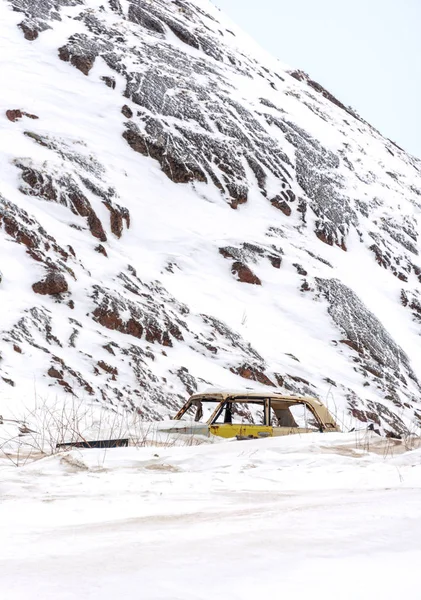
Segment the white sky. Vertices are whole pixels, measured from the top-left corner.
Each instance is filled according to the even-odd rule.
[[[323,85],[345,104],[350,105],[383,134],[402,146],[409,152],[421,158],[421,0],[258,0],[212,0],[216,5],[241,27],[255,38],[265,49],[285,63],[308,72],[311,77]]]

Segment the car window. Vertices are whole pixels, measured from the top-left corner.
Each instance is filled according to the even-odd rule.
[[[287,408],[277,409],[271,408],[271,422],[274,427],[282,427],[306,429],[317,431],[319,430],[320,426],[311,410],[310,410],[306,404],[294,404]]]
[[[299,428],[303,428],[315,430],[319,430],[320,426],[316,418],[313,413],[306,404],[297,404],[290,407],[291,414],[292,414]]]
[[[264,422],[264,413],[262,405],[250,403],[250,404],[243,402],[226,402],[223,407],[222,411],[214,422],[216,424],[253,425],[262,425]]]
[[[184,413],[182,417],[181,416],[181,420],[194,420],[197,413],[197,406],[194,404],[192,404]]]

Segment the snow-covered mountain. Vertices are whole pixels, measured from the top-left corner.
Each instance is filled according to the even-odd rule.
[[[406,432],[420,421],[421,260],[420,256],[421,163],[382,135],[303,72],[290,69],[264,53],[206,0],[0,0],[0,40],[2,87],[0,118],[0,265],[1,273],[0,414],[9,414],[37,399],[76,398],[137,411],[147,419],[171,415],[189,393],[209,386],[250,387],[265,385],[322,398],[342,421],[373,423],[386,434]]]

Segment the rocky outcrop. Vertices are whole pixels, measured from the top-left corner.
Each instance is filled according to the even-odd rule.
[[[417,289],[415,292],[411,292],[403,290],[401,290],[401,301],[402,305],[412,311],[413,319],[414,317],[415,322],[421,323],[421,294]]]
[[[10,122],[15,122],[19,120],[24,117],[26,117],[32,119],[38,119],[39,117],[33,114],[28,113],[19,109],[11,109],[6,111],[6,116]]]
[[[334,321],[346,334],[348,339],[354,344],[357,351],[366,352],[373,360],[394,372],[399,373],[402,366],[406,370],[410,377],[414,377],[408,358],[402,350],[393,340],[379,320],[368,310],[354,292],[336,279],[316,279],[317,283],[329,303],[328,311]]]
[[[32,167],[26,165],[22,162],[17,162],[16,166],[22,170],[22,179],[26,185],[20,188],[23,193],[45,200],[62,204],[68,207],[74,214],[86,217],[88,226],[92,235],[104,243],[107,238],[101,222],[92,207],[89,201],[74,178],[70,175],[60,176],[56,178],[52,176],[47,172],[43,172]]]
[[[351,108],[346,106],[341,102],[332,94],[322,86],[318,83],[310,78],[308,74],[301,70],[295,70],[289,72],[290,76],[297,80],[305,83],[313,89],[335,105],[343,110],[353,117],[360,120],[359,115]]]
[[[68,292],[68,285],[66,280],[64,276],[60,273],[56,271],[49,272],[44,279],[33,284],[32,288],[35,293],[43,295],[50,295],[54,296],[62,294]]]
[[[192,181],[207,182],[207,178],[205,173],[196,160],[184,161],[180,161],[177,157],[176,147],[173,142],[168,138],[164,139],[158,144],[155,140],[155,134],[147,137],[141,134],[136,125],[127,123],[127,131],[122,134],[132,149],[141,154],[152,158],[158,161],[164,173],[175,183],[188,183]]]
[[[208,35],[195,26],[200,24],[201,16],[199,11],[189,5],[190,24],[195,29],[194,34],[172,15],[165,3],[146,3],[140,0],[130,4],[127,20],[141,27],[132,30],[139,44],[130,47],[131,60],[145,65],[144,73],[130,72],[115,52],[115,47],[121,47],[124,41],[119,31],[108,28],[98,15],[86,12],[81,17],[89,33],[70,36],[68,43],[59,49],[59,56],[88,76],[96,59],[100,55],[109,67],[127,80],[125,96],[140,107],[136,119],[127,123],[124,138],[135,151],[158,161],[164,173],[173,181],[179,183],[212,181],[225,196],[234,209],[248,200],[248,188],[243,182],[247,179],[239,146],[246,146],[246,161],[259,180],[259,185],[264,193],[268,170],[287,187],[289,174],[284,165],[290,161],[253,115],[224,91],[220,90],[216,98],[191,73],[206,76],[210,72],[223,78],[223,64],[227,59],[237,64],[230,52],[222,48]],[[143,35],[142,29],[161,39],[168,27],[187,46],[198,48],[217,61],[211,66],[173,46],[155,44]],[[176,127],[169,127],[166,117],[176,120]],[[210,114],[205,117],[201,110],[206,105]],[[192,128],[187,121],[196,124]],[[16,6],[20,0],[14,0]]]
[[[232,264],[231,271],[236,277],[240,282],[255,285],[261,285],[262,283],[260,279],[254,274],[248,266],[239,261],[236,261]]]
[[[116,237],[119,238],[121,237],[124,227],[123,222],[125,222],[127,228],[131,227],[130,226],[130,216],[129,211],[125,208],[118,205],[114,205],[109,201],[105,201],[104,203],[107,208],[110,212],[110,226],[111,230]]]
[[[70,272],[66,264],[69,258],[69,252],[60,246],[58,244],[54,237],[47,233],[40,223],[26,212],[7,200],[0,193],[0,226],[8,236],[17,243],[24,246],[29,256],[34,260],[38,262],[42,262],[49,266],[54,262],[59,266]]]
[[[262,367],[253,366],[248,364],[243,364],[243,365],[230,369],[241,377],[245,379],[256,381],[264,385],[275,387],[275,385],[263,371],[262,372]]]
[[[280,197],[276,197],[271,200],[272,207],[273,206],[282,212],[287,216],[291,216],[292,210],[288,203]]]
[[[320,279],[316,278],[317,285],[325,297],[328,303],[328,311],[334,322],[347,336],[345,340],[339,340],[343,344],[349,346],[357,355],[354,359],[357,365],[355,368],[366,378],[374,378],[377,388],[382,391],[383,398],[389,401],[396,407],[403,407],[402,395],[407,397],[406,404],[410,407],[421,391],[421,386],[413,370],[408,357],[392,338],[378,319],[364,305],[354,292],[336,279]],[[390,407],[385,407],[385,411],[390,411]]]
[[[17,26],[20,28],[24,35],[25,39],[29,41],[33,41],[37,39],[39,34],[38,30],[28,22],[23,21]]]
[[[268,260],[273,267],[279,269],[282,263],[283,250],[279,247],[275,245],[269,246],[252,244],[248,242],[244,242],[241,246],[237,247],[233,246],[228,246],[219,248],[219,252],[224,258],[233,260],[231,271],[234,276],[240,281],[244,283],[248,283],[258,285],[262,285],[259,277],[254,274],[250,267],[247,266],[246,262],[257,264],[262,260]]]
[[[174,313],[170,314],[155,305],[151,298],[147,296],[137,282],[132,281],[128,276],[123,274],[126,286],[132,289],[143,300],[142,304],[133,302],[109,290],[94,286],[93,299],[97,306],[92,314],[93,319],[107,329],[117,331],[140,339],[144,338],[147,342],[160,344],[164,346],[173,346],[173,340],[184,341],[180,326],[187,327]]]
[[[91,50],[86,49],[90,45],[87,40],[82,51],[78,50],[77,40],[78,36],[73,36],[73,40],[66,46],[61,47],[58,51],[60,59],[64,61],[69,62],[87,77],[94,64],[97,55],[95,51],[95,47],[93,44]]]

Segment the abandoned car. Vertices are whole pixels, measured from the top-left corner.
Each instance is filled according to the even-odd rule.
[[[192,395],[176,415],[171,423],[162,424],[159,430],[180,434],[208,436],[212,435],[228,438],[247,439],[315,432],[338,432],[340,429],[324,404],[317,398],[293,396],[285,396],[279,393],[237,392],[220,391]]]

